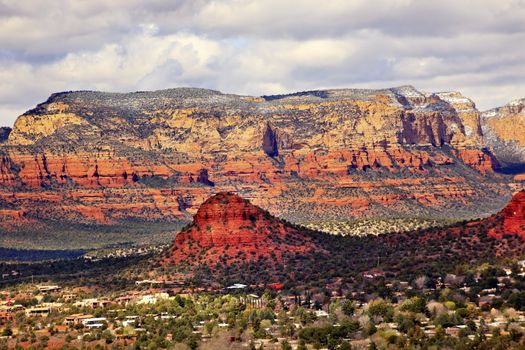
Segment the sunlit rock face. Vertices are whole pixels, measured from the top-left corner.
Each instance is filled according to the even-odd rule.
[[[525,99],[520,99],[512,102],[502,107],[490,110],[482,114],[483,133],[486,145],[492,150],[502,164],[510,168],[514,167],[516,172],[525,172]]]
[[[444,215],[473,216],[501,207],[510,193],[503,179],[493,173],[495,162],[493,155],[484,148],[479,113],[472,102],[458,93],[424,94],[409,86],[380,90],[347,89],[306,92],[287,95],[257,97],[230,95],[210,90],[186,88],[125,94],[90,92],[66,92],[52,95],[48,100],[18,118],[12,131],[0,147],[0,203],[11,210],[22,211],[27,218],[113,223],[122,220],[189,220],[206,198],[221,191],[235,191],[276,215],[295,221],[322,219],[339,219],[363,216]],[[493,179],[481,186],[486,177]]]

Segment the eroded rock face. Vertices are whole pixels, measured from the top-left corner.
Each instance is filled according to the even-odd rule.
[[[283,255],[303,254],[316,251],[320,252],[324,251],[314,243],[311,237],[295,229],[288,224],[272,216],[260,208],[253,205],[248,201],[232,193],[222,192],[207,199],[200,207],[194,217],[193,222],[189,227],[177,234],[176,238],[165,259],[165,263],[182,263],[198,264],[205,263],[212,266],[223,258],[229,264],[238,261],[256,261],[262,258],[272,259],[282,263]]]
[[[262,146],[265,153],[270,157],[274,157],[278,155],[277,137],[276,134],[271,127],[270,124],[267,124],[265,132],[264,131]]]
[[[204,185],[210,186],[214,186],[214,184],[209,178],[208,170],[206,169],[201,169],[199,172],[197,179],[197,182]]]
[[[18,118],[8,139],[0,148],[0,200],[15,210],[22,210],[27,217],[112,222],[128,218],[147,220],[178,220],[191,217],[204,199],[219,191],[236,191],[274,214],[296,221],[348,218],[358,216],[418,214],[427,216],[436,214],[477,215],[474,208],[482,212],[497,208],[509,190],[496,181],[480,186],[485,176],[492,176],[493,158],[485,151],[479,125],[479,114],[471,101],[456,93],[422,94],[410,86],[383,90],[326,90],[279,96],[256,97],[229,95],[202,89],[181,89],[123,94],[76,92],[55,94],[42,104]],[[466,212],[458,213],[458,207],[465,207]]]
[[[509,167],[522,168],[517,170],[525,173],[525,99],[521,99],[512,102],[502,107],[491,110],[483,113],[482,117],[484,137],[487,145],[491,149],[502,164]]]

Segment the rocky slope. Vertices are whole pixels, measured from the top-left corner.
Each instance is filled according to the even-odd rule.
[[[492,173],[498,162],[484,147],[479,113],[472,102],[458,93],[424,94],[409,86],[380,90],[322,90],[285,95],[257,97],[230,95],[210,90],[186,88],[125,94],[90,92],[70,92],[54,94],[46,101],[18,118],[7,140],[0,147],[0,226],[11,230],[14,223],[27,222],[34,226],[47,220],[111,224],[124,220],[188,220],[206,198],[219,191],[235,191],[276,215],[295,221],[344,218],[364,216],[482,216],[501,207],[510,194],[501,176]]]
[[[253,205],[248,201],[232,193],[221,192],[209,198],[201,205],[196,214],[191,225],[178,233],[164,260],[164,264],[177,263],[188,263],[193,265],[206,264],[212,266],[222,260],[228,265],[240,261],[257,261],[261,259],[282,263],[285,256],[291,258],[296,255],[314,252],[324,252],[312,240],[312,238],[260,208]]]
[[[525,252],[525,189],[514,194],[511,200],[501,211],[484,219],[456,224],[447,228],[434,228],[405,234],[383,235],[380,240],[386,242],[388,246],[402,248],[419,246],[423,247],[419,253],[423,256],[434,256],[439,259],[450,259],[463,260],[469,263],[484,262],[491,261],[500,257],[509,257],[522,256]],[[447,252],[447,256],[435,255],[439,250]]]
[[[514,194],[508,204],[499,212],[484,219],[459,223],[445,228],[433,228],[406,233],[381,235],[366,238],[366,246],[373,246],[378,255],[385,256],[384,269],[393,273],[401,272],[402,273],[433,269],[441,273],[445,271],[453,271],[454,267],[463,264],[478,266],[483,263],[496,263],[504,259],[514,257],[521,257],[525,252],[525,189]],[[404,266],[408,261],[410,266]]]
[[[521,99],[512,102],[502,107],[482,113],[482,128],[486,145],[491,148],[501,163],[507,167],[509,171],[518,173],[525,172],[525,99]]]

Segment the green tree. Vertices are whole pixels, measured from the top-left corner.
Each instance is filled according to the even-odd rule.
[[[306,347],[306,343],[305,341],[301,339],[298,344],[297,350],[308,350],[307,345]]]
[[[292,350],[292,348],[288,341],[286,339],[281,342],[281,349],[284,350]]]
[[[388,318],[392,316],[394,311],[392,305],[388,303],[381,299],[380,299],[372,301],[369,305],[368,312],[369,316],[380,316],[378,317]]]
[[[347,300],[345,301],[344,301],[341,307],[341,311],[347,316],[351,317],[354,313],[356,308],[354,302]]]

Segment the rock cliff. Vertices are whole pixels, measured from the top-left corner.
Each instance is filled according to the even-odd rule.
[[[517,173],[521,172],[525,173],[525,99],[520,99],[512,102],[502,107],[490,110],[482,114],[482,121],[484,138],[487,146],[491,148],[501,163],[508,168],[508,171]]]
[[[485,214],[500,207],[510,193],[501,177],[492,172],[497,163],[484,146],[479,113],[472,102],[458,93],[424,94],[409,86],[378,90],[348,89],[304,92],[287,95],[255,97],[224,94],[217,91],[189,88],[133,93],[69,92],[54,94],[46,101],[18,118],[7,140],[0,145],[0,203],[2,207],[23,214],[29,220],[56,220],[86,223],[95,222],[111,223],[124,220],[188,220],[207,197],[221,191],[235,191],[276,215],[295,221],[383,215],[470,216]],[[7,229],[14,215],[5,215],[0,222]]]

